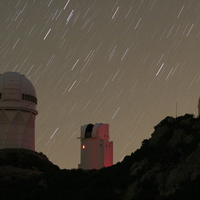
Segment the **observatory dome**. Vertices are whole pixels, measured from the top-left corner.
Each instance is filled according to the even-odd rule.
[[[37,114],[36,105],[37,105],[37,101],[36,92],[34,87],[30,81],[24,76],[17,72],[4,72],[6,73],[0,75],[0,108],[8,108],[12,107],[18,108],[22,108],[34,111],[36,115]]]
[[[33,150],[35,150],[35,118],[38,113],[36,109],[37,101],[36,92],[34,87],[30,81],[24,76],[19,73],[15,72],[6,72],[0,75],[0,149],[13,148],[23,148]]]

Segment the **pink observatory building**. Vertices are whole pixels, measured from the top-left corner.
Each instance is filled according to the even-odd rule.
[[[36,108],[37,102],[36,92],[31,82],[24,76],[19,73],[15,72],[7,72],[0,75],[0,149],[11,148],[23,148],[33,150],[35,150],[35,118],[38,113]]]
[[[113,165],[113,142],[109,142],[109,124],[96,123],[95,125],[91,124],[86,124],[88,125],[81,126],[81,135],[78,139],[82,140],[81,141],[81,161],[78,167],[79,168],[86,170],[95,169],[100,169],[104,167],[108,167],[112,165]]]

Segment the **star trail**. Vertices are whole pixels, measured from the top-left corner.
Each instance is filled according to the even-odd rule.
[[[80,142],[77,138],[80,134],[80,126],[89,123],[110,123],[110,140],[114,142],[114,163],[121,161],[125,155],[129,155],[141,146],[143,140],[150,137],[154,126],[167,116],[175,116],[177,103],[177,115],[183,115],[188,112],[197,115],[197,102],[200,95],[200,55],[200,3],[196,0],[175,0],[171,1],[153,0],[146,1],[142,0],[50,0],[0,0],[0,65],[1,73],[8,71],[15,71],[25,75],[32,82],[36,89],[38,101],[38,115],[36,121],[36,150],[47,155],[50,160],[61,168],[77,168],[80,158]]]

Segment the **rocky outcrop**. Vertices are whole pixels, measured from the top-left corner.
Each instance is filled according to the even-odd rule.
[[[183,189],[185,190],[186,185],[195,181],[200,181],[200,128],[200,118],[195,118],[191,115],[186,114],[185,116],[176,118],[168,117],[156,126],[151,138],[148,140],[143,141],[143,145],[140,150],[136,151],[132,156],[133,163],[130,168],[130,174],[133,178],[133,181],[128,188],[124,196],[124,199],[169,199],[174,197],[172,196],[177,196]],[[200,197],[200,191],[199,194],[194,194]],[[192,200],[192,193],[190,197]]]

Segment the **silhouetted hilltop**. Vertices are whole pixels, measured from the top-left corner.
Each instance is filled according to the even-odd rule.
[[[39,174],[45,171],[54,170],[59,169],[59,167],[51,163],[45,155],[31,150],[25,149],[20,149],[22,148],[16,149],[12,148],[10,149],[0,149],[0,172],[1,174],[2,169],[4,173],[8,173],[12,171],[12,173],[16,173],[16,177],[17,175],[19,170],[27,177],[32,174]],[[9,177],[9,173],[7,177],[8,179]]]
[[[123,161],[116,164],[111,167],[98,170],[83,171],[79,169],[65,170],[61,170],[50,162],[45,155],[28,150],[20,149],[12,149],[0,150],[0,189],[1,199],[57,199],[99,199],[134,200],[155,199],[162,200],[195,199],[200,199],[200,192],[199,188],[200,182],[200,118],[196,118],[192,115],[187,114],[177,118],[167,117],[156,126],[151,138],[143,141],[140,149],[130,155],[125,157]]]

